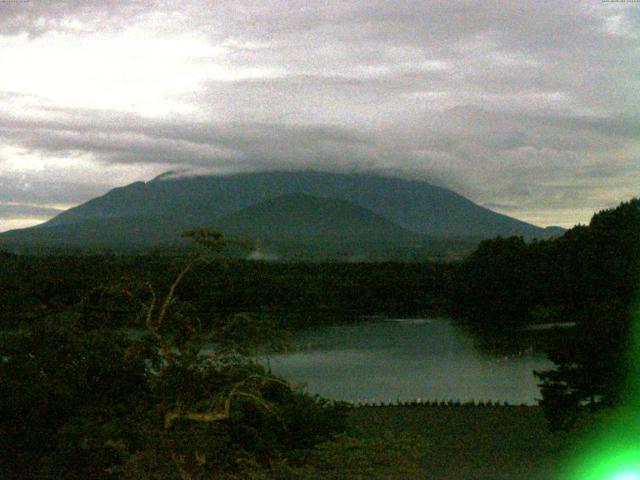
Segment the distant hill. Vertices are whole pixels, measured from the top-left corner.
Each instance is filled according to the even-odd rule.
[[[373,243],[391,248],[395,245],[421,245],[430,240],[473,239],[517,235],[530,239],[562,234],[559,230],[541,228],[484,208],[454,192],[422,181],[413,181],[368,174],[346,174],[299,171],[250,173],[221,176],[181,177],[162,176],[149,182],[138,182],[119,188],[60,214],[48,222],[33,228],[12,231],[0,235],[0,245],[11,247],[28,245],[82,248],[106,248],[143,247],[175,244],[181,231],[198,226],[216,227],[226,233],[274,242],[353,244],[359,243]]]
[[[397,257],[397,252],[418,248],[428,249],[429,239],[405,229],[363,207],[338,199],[314,197],[306,194],[294,193],[267,200],[238,211],[224,217],[212,226],[232,238],[256,240],[260,248],[266,248],[274,257],[323,258],[385,258],[385,252],[396,252],[392,257]]]
[[[363,207],[338,199],[314,197],[306,194],[294,193],[270,199],[240,210],[224,217],[215,225],[220,231],[237,236],[272,241],[281,240],[308,241],[322,239],[327,241],[377,239],[397,243],[420,240],[420,236],[405,229]]]

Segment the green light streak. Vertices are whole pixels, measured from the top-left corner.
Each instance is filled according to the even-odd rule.
[[[640,480],[640,311],[636,310],[631,331],[632,337],[631,349],[628,356],[629,366],[629,376],[627,382],[627,389],[623,406],[615,411],[599,416],[590,429],[590,436],[577,443],[577,450],[579,454],[570,466],[568,480]]]
[[[637,470],[628,470],[615,475],[612,479],[613,480],[640,480],[640,472],[639,474]]]
[[[618,348],[625,348],[626,378],[623,393],[617,408],[603,409],[584,416],[577,421],[581,424],[576,432],[563,440],[569,450],[558,458],[564,468],[559,472],[558,480],[640,480],[640,290],[636,290],[635,304],[630,305],[631,311],[616,311],[616,301],[628,301],[629,286],[640,287],[640,239],[638,233],[640,226],[640,198],[622,204],[614,210],[605,211],[595,215],[589,227],[599,239],[614,250],[608,252],[611,271],[622,289],[619,297],[614,291],[611,299],[614,315],[625,315],[625,319],[630,319],[628,343]],[[606,315],[600,321],[608,322]],[[619,316],[612,321],[620,321]]]

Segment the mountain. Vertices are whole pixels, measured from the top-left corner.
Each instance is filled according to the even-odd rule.
[[[395,259],[404,258],[409,250],[421,249],[425,252],[422,256],[435,255],[437,250],[431,247],[427,238],[409,231],[367,209],[343,200],[315,197],[306,194],[294,193],[270,199],[240,210],[224,217],[212,226],[230,238],[251,239],[258,242],[258,247],[254,254],[264,254],[271,258],[326,259],[334,258],[351,259]]]
[[[0,244],[6,246],[27,245],[83,248],[87,246],[105,248],[133,246],[140,247],[175,244],[180,232],[186,229],[201,226],[215,227],[229,234],[258,238],[273,242],[277,240],[301,243],[340,240],[344,243],[356,243],[374,239],[378,244],[392,245],[424,243],[426,239],[479,238],[518,235],[528,238],[545,238],[558,233],[553,229],[547,230],[495,212],[480,206],[452,191],[421,181],[399,179],[370,174],[345,174],[308,171],[249,173],[219,176],[178,177],[162,176],[148,182],[138,182],[119,188],[60,214],[51,220],[39,226],[0,234]]]
[[[407,230],[360,206],[341,200],[317,197],[296,193],[269,199],[215,220],[206,217],[182,216],[123,216],[104,218],[90,218],[71,223],[43,226],[9,232],[2,238],[5,245],[28,245],[33,249],[62,246],[74,249],[96,249],[137,250],[160,246],[173,246],[188,243],[181,239],[181,233],[194,227],[205,226],[223,232],[226,237],[243,241],[251,248],[257,246],[269,258],[295,258],[302,259],[325,258],[351,258],[355,257],[384,259],[393,251],[398,259],[397,252],[406,252],[408,248],[420,248],[434,252],[428,245],[428,239]]]
[[[123,217],[97,218],[89,218],[73,223],[58,225],[42,225],[30,228],[10,231],[0,234],[0,246],[15,251],[23,251],[32,252],[69,249],[78,250],[86,249],[91,250],[135,250],[164,245],[172,245],[179,241],[181,233],[195,226],[179,218],[172,218],[152,216],[121,216]]]
[[[299,193],[294,193],[270,199],[240,210],[224,217],[215,224],[216,228],[230,235],[270,241],[289,240],[302,242],[320,239],[324,241],[343,241],[375,239],[398,243],[420,240],[421,237],[362,207],[343,200],[316,197]]]
[[[318,197],[341,199],[366,208],[416,233],[445,237],[485,237],[521,235],[527,238],[544,238],[548,236],[544,229],[482,207],[450,190],[421,181],[414,181],[369,174],[346,174],[301,171],[297,172],[272,172],[250,173],[221,176],[206,176],[177,178],[165,177],[148,182],[137,182],[125,187],[114,189],[105,195],[62,213],[44,225],[48,226],[75,223],[82,219],[127,216],[143,216],[190,215],[194,217],[218,218],[265,200],[293,193],[301,193]]]

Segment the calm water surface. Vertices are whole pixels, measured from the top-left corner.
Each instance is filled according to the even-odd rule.
[[[352,401],[365,400],[392,401],[416,398],[444,400],[494,400],[533,404],[539,396],[534,370],[547,369],[552,365],[543,355],[529,352],[510,357],[498,356],[480,352],[475,346],[472,338],[446,319],[389,319],[349,325],[327,326],[307,330],[298,334],[294,340],[299,349],[291,353],[271,356],[269,362],[274,372],[291,381],[302,384],[306,391],[334,399]]]

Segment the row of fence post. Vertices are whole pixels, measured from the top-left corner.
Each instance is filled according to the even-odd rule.
[[[349,402],[343,402],[354,408],[369,407],[451,407],[508,407],[512,406],[525,407],[530,407],[534,405],[523,404],[511,404],[507,401],[481,400],[469,400],[463,401],[455,400],[439,400],[415,398],[415,399],[389,401],[367,400],[360,400]]]

